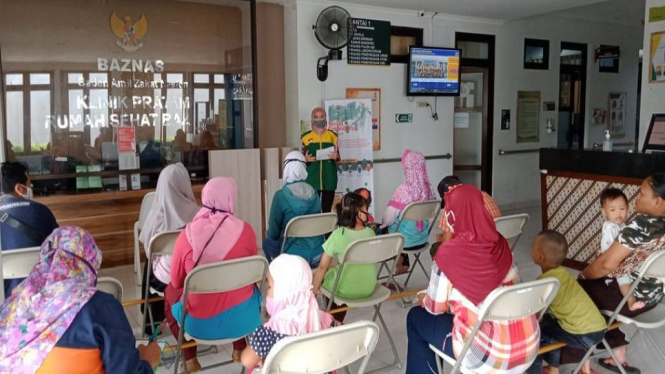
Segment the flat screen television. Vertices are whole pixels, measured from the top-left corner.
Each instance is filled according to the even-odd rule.
[[[409,50],[409,54],[407,78],[407,96],[459,96],[460,92],[460,67],[461,53],[460,49],[432,47],[417,47],[411,46]]]
[[[644,154],[647,150],[658,151],[662,152],[665,151],[665,113],[656,113],[652,115],[652,116],[648,130],[643,145],[642,151]]]

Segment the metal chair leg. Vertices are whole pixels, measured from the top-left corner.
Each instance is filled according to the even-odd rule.
[[[403,368],[395,345],[391,335],[388,329],[388,327],[380,312],[380,304],[378,305],[374,305],[375,311],[373,321],[378,317],[381,324],[386,334],[390,344],[394,355],[394,361],[390,364],[367,372],[365,373],[370,373],[378,371],[392,366],[396,366],[399,369]]]
[[[573,372],[573,374],[575,374],[579,373],[581,369],[584,364],[591,356],[593,352],[596,345],[595,343],[593,346],[589,347],[583,358]]]
[[[604,346],[609,353],[621,374],[627,374],[625,370],[618,359],[616,357],[612,349],[606,339],[603,339],[602,342]]]

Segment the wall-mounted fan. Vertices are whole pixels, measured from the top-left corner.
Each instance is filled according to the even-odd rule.
[[[328,55],[320,58],[317,63],[317,76],[320,81],[325,81],[328,76],[328,60],[342,60],[342,53],[341,49],[346,46],[351,36],[349,33],[348,22],[351,17],[349,13],[344,9],[338,6],[330,6],[322,11],[319,15],[313,28],[317,39],[321,45],[330,50]]]

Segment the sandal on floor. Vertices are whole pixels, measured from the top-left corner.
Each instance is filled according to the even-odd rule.
[[[621,373],[621,372],[617,366],[606,362],[606,359],[599,358],[597,361],[600,366],[615,373]],[[631,366],[626,363],[625,363],[621,365],[623,366],[623,368],[627,374],[641,374],[641,373],[640,369]]]

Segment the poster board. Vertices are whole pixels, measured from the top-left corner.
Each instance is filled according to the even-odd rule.
[[[347,63],[361,65],[390,65],[391,43],[391,23],[387,21],[354,18],[350,18],[348,22],[349,34],[352,35],[347,46]]]
[[[373,141],[372,149],[376,151],[381,149],[381,92],[380,88],[346,88],[346,99],[372,99],[372,143]]]
[[[615,93],[609,93],[607,129],[610,131],[610,135],[614,138],[623,138],[625,135],[626,107],[626,93]]]
[[[539,125],[540,103],[540,91],[518,91],[517,109],[516,138],[517,143],[534,142],[539,142]]]
[[[649,64],[650,68],[649,73],[649,83],[661,83],[665,82],[665,30],[660,32],[652,33],[650,39],[650,47]]]
[[[338,133],[338,147],[341,159],[337,164],[338,183],[336,192],[344,194],[362,187],[367,188],[374,196],[373,179],[372,121],[372,99],[348,99],[346,100],[333,100],[325,101],[325,108],[328,115],[328,128]],[[370,207],[371,214],[374,207]]]

